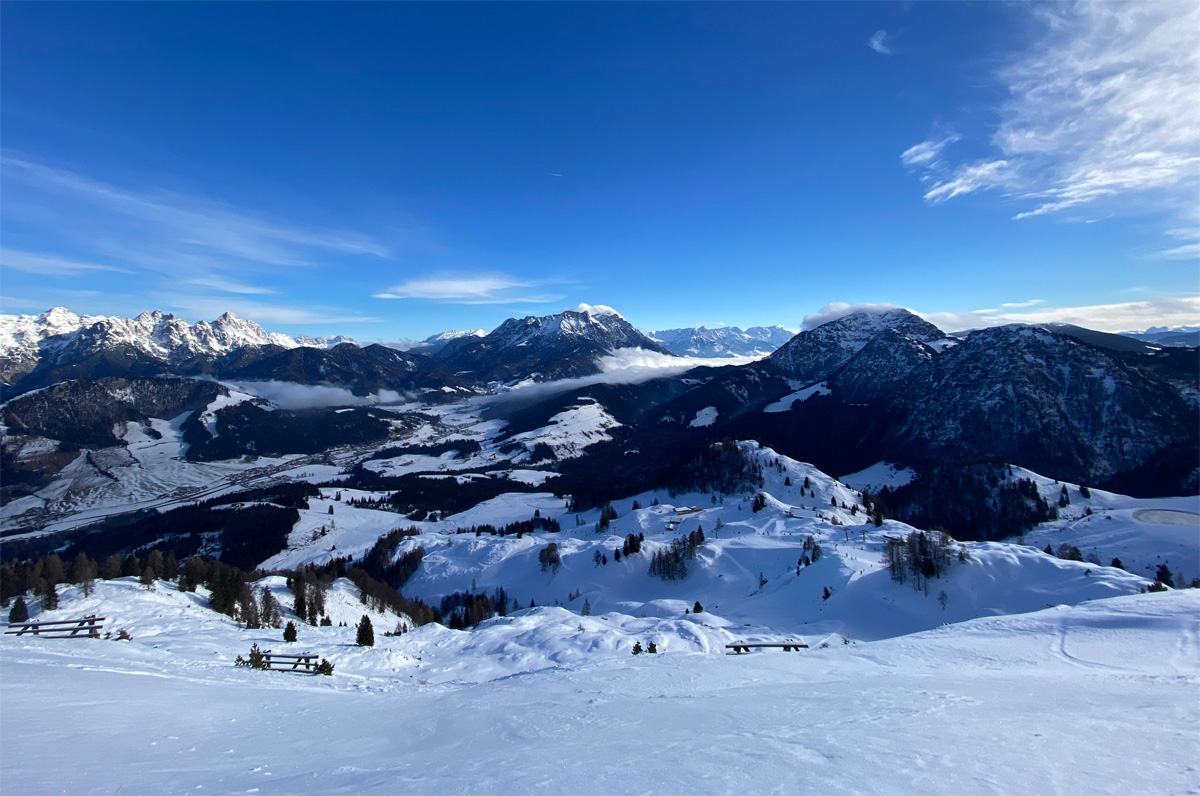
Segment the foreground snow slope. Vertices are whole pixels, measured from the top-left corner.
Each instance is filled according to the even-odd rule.
[[[508,676],[461,682],[412,676],[422,661],[400,661],[392,650],[348,648],[348,636],[325,650],[339,667],[333,679],[231,668],[232,653],[266,631],[241,631],[219,617],[202,628],[185,619],[187,598],[163,586],[154,594],[137,593],[135,584],[114,582],[106,599],[144,625],[132,642],[1,639],[0,726],[4,790],[13,793],[296,793],[726,793],[730,792],[1029,793],[1195,792],[1199,786],[1200,732],[1194,707],[1200,679],[1200,591],[1120,597],[1013,617],[988,618],[886,641],[737,656],[672,651],[649,657],[602,649],[544,670],[514,663]],[[457,636],[453,654],[462,670],[490,668],[501,656],[494,625],[469,633],[425,628],[402,637],[433,649]],[[564,634],[564,611],[541,609],[518,619],[546,648],[549,635]],[[366,661],[374,655],[390,663],[373,671]]]

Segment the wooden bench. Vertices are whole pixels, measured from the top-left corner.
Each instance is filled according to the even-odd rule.
[[[105,617],[88,616],[81,619],[29,622],[10,625],[5,634],[18,636],[28,634],[48,638],[99,638]]]
[[[752,647],[757,648],[766,648],[773,647],[782,648],[784,652],[791,651],[797,651],[808,648],[807,644],[788,641],[790,642],[738,642],[725,645],[727,649],[733,649],[737,655],[745,652],[749,652]]]
[[[316,669],[318,656],[311,653],[289,654],[274,653],[268,649],[262,653],[265,669],[275,671],[293,671],[311,673],[316,673]]]

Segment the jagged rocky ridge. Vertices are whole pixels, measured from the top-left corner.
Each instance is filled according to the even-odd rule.
[[[0,395],[6,398],[67,380],[114,377],[185,376],[207,375],[230,380],[272,380],[342,386],[361,396],[381,390],[465,389],[468,384],[428,356],[418,352],[407,353],[382,345],[359,346],[345,338],[293,338],[263,330],[259,325],[226,312],[214,321],[192,324],[160,311],[148,312],[131,319],[77,315],[60,307],[37,316],[0,316]]]
[[[507,381],[528,378],[544,381],[599,373],[599,358],[618,349],[638,348],[666,355],[671,353],[643,334],[616,313],[590,309],[568,310],[555,315],[507,320],[485,337],[466,336],[448,341],[435,356],[462,375],[481,382]]]

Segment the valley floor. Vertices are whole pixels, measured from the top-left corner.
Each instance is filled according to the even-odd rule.
[[[918,634],[791,653],[767,651],[740,656],[686,652],[632,656],[624,649],[607,649],[567,664],[476,680],[428,682],[403,665],[391,673],[352,667],[327,678],[235,669],[216,649],[164,635],[125,642],[2,638],[0,642],[0,779],[5,793],[863,793],[1195,793],[1200,791],[1200,590],[1110,598],[1022,615],[978,619]],[[562,609],[538,609],[531,621],[566,622]],[[238,632],[210,613],[216,636]]]

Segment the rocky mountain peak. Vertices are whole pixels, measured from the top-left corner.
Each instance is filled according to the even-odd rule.
[[[762,363],[766,369],[795,380],[813,383],[829,377],[875,339],[889,331],[888,337],[902,344],[933,344],[947,337],[940,329],[907,310],[900,308],[872,308],[855,310],[799,334],[782,346]]]

